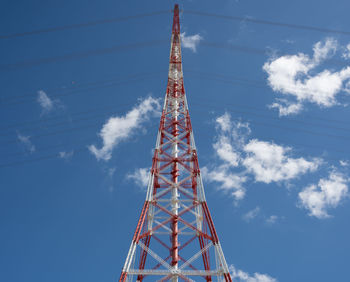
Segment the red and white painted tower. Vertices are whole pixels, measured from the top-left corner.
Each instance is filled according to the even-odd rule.
[[[198,161],[183,81],[180,35],[179,8],[175,4],[172,32],[168,81],[165,98],[148,185],[147,195],[119,281],[197,281],[201,280],[210,281],[232,281],[224,255],[206,201]]]

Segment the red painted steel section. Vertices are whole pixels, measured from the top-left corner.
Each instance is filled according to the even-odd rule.
[[[193,250],[195,245],[197,249],[192,255],[198,252],[198,240],[201,253],[197,262],[202,264],[200,268],[211,272],[211,255],[208,247],[211,242],[216,247],[221,248],[216,230],[206,202],[202,195],[200,175],[197,152],[193,143],[192,125],[185,98],[185,93],[182,74],[180,35],[179,6],[175,4],[173,21],[171,49],[169,61],[169,74],[164,108],[160,120],[158,146],[154,151],[151,170],[152,180],[148,197],[143,206],[140,216],[132,241],[141,250],[137,253],[138,259],[135,264],[138,270],[137,281],[142,281],[146,278],[150,278],[151,272],[145,272],[144,269],[153,270],[161,269],[165,262],[174,268],[180,268],[183,263],[194,271],[200,269],[185,255],[184,249]],[[148,248],[152,249],[151,242],[163,250],[162,254],[166,253],[160,261],[158,260],[156,264],[149,262]],[[167,281],[175,274],[167,274],[159,280],[151,278],[151,281]],[[124,282],[128,276],[128,270],[122,272],[119,281]],[[232,281],[229,272],[223,274],[224,281]],[[191,281],[179,272],[176,276],[181,280]],[[160,238],[155,234],[160,234],[167,229],[169,235]],[[208,275],[200,277],[206,281],[213,281],[213,277]],[[187,219],[195,215],[201,218],[201,224],[198,223],[198,217],[195,221]],[[188,231],[192,235],[186,239],[183,235],[183,230]],[[171,196],[171,201],[168,205],[164,204]],[[153,215],[161,215],[156,221]],[[166,244],[164,238],[171,241]],[[133,265],[135,260],[126,265]]]

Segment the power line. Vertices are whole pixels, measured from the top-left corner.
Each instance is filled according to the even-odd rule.
[[[101,125],[101,122],[97,122],[93,123],[90,123],[82,126],[59,130],[51,132],[39,134],[31,136],[29,137],[32,139],[38,139],[44,137],[53,136],[69,132],[75,132],[93,128],[97,126]],[[18,143],[18,140],[16,139],[14,140],[6,140],[8,141],[1,144],[2,145],[8,145],[16,143]]]
[[[17,128],[21,126],[29,125],[34,124],[38,124],[52,121],[59,120],[65,118],[65,116],[60,115],[58,116],[50,117],[39,119],[12,124],[7,126],[2,127],[1,129]],[[78,116],[91,113],[101,111],[99,110],[104,110],[112,108],[115,108],[121,105],[134,105],[134,102],[129,102],[131,103],[127,103],[119,104],[121,103],[106,106],[97,108],[93,108],[91,109],[78,112],[71,113],[70,116]]]
[[[52,145],[41,148],[37,148],[36,146],[35,153],[39,152],[48,151],[49,151],[53,149],[57,149],[70,146],[74,145],[70,142],[67,143],[59,144]],[[24,153],[22,152],[12,152],[14,153],[2,154],[0,155],[2,158],[5,157],[10,157],[23,156]],[[91,142],[95,140],[96,140],[96,136],[92,137],[78,140],[80,143]]]
[[[142,48],[164,44],[168,44],[168,40],[153,40],[144,42],[134,43],[123,45],[118,45],[107,48],[103,48],[85,51],[74,52],[69,54],[49,57],[37,59],[28,60],[20,62],[0,65],[0,70],[7,71],[39,65],[72,60],[86,58],[88,57],[115,53],[127,50]],[[206,41],[203,41],[199,43],[204,46],[209,47],[221,49],[226,49],[236,51],[251,53],[262,55],[266,55],[266,50],[244,46],[237,45],[225,43],[218,43]]]
[[[58,153],[55,153],[48,155],[36,158],[19,161],[16,161],[4,163],[0,164],[0,168],[10,167],[30,163],[47,160],[50,159],[56,159],[60,157],[59,151]],[[82,147],[79,147],[71,149],[74,153],[75,154],[83,152],[87,150],[86,146]],[[334,151],[341,153],[349,153],[350,151],[340,150],[335,149]],[[314,149],[318,146],[311,145],[308,145],[302,144],[302,146],[303,146],[309,147]],[[329,158],[329,157],[326,159],[338,161],[340,160],[336,158]],[[50,148],[56,148],[63,147],[59,145],[57,146],[53,146]],[[319,147],[323,150],[325,148]],[[89,141],[91,140],[86,140]]]
[[[225,49],[230,51],[247,53],[259,55],[269,55],[269,50],[267,49],[257,48],[253,47],[245,46],[229,43],[202,41],[199,44],[205,47],[221,49]],[[326,60],[328,64],[333,65],[346,66],[347,63],[343,61],[335,59],[330,58]],[[285,53],[280,52],[280,56],[283,56]]]
[[[170,10],[165,10],[163,11],[159,11],[141,14],[115,18],[105,19],[74,24],[41,29],[24,32],[20,32],[6,35],[0,35],[0,39],[9,39],[39,34],[46,33],[50,33],[54,32],[81,28],[86,27],[101,25],[111,23],[121,22],[133,19],[136,19],[148,17],[152,17],[157,15],[166,14],[172,11]]]
[[[171,12],[171,10],[164,10],[162,11],[158,11],[147,13],[114,18],[91,21],[68,25],[56,26],[57,27],[46,28],[23,32],[19,32],[11,34],[0,35],[0,39],[9,39],[33,35],[74,29],[78,29],[86,27],[101,25],[126,21],[134,19],[144,18],[159,15],[166,14]],[[350,32],[348,31],[339,30],[313,26],[296,24],[265,20],[263,19],[256,19],[245,17],[219,14],[211,13],[200,11],[188,10],[184,10],[183,13],[199,16],[209,17],[222,19],[229,20],[251,22],[257,24],[259,24],[297,29],[337,34],[350,35]]]
[[[58,98],[77,94],[86,93],[86,92],[101,89],[118,86],[122,84],[141,81],[146,79],[149,78],[156,77],[162,73],[160,72],[149,72],[151,73],[138,74],[129,76],[122,79],[118,79],[107,81],[99,81],[92,83],[88,83],[83,86],[85,86],[102,84],[102,85],[94,87],[85,88],[74,91],[74,89],[76,88],[68,88],[68,90],[72,89],[73,91],[69,91],[65,93],[50,96],[50,98]],[[4,106],[15,105],[36,101],[36,97],[32,96],[31,99],[15,101],[10,102],[6,103],[3,103]],[[56,93],[65,91],[65,89],[60,90],[62,91],[56,91]]]
[[[237,107],[240,109],[250,109],[254,111],[252,114],[256,116],[269,118],[270,119],[280,120],[280,118],[273,117],[265,115],[257,114],[256,111],[264,111],[264,109],[247,105],[239,104],[235,103],[235,104],[225,102],[225,105],[233,107]],[[48,118],[40,120],[36,120],[28,122],[20,123],[15,124],[2,127],[3,129],[14,128],[18,127],[18,126],[34,124],[41,123],[47,121],[59,119],[61,117],[55,117],[53,118]],[[331,128],[333,129],[344,130],[348,131],[348,128],[331,126],[329,125],[320,124],[309,122],[302,120],[292,119],[287,120],[290,121],[305,124],[311,125]],[[85,89],[81,90],[77,92],[70,92],[60,95],[61,96],[69,95],[74,94],[81,93],[80,91],[86,92],[92,90],[118,85],[122,82],[128,82],[128,80],[124,81],[118,81],[117,83],[109,85],[104,85],[100,87]],[[225,78],[230,78],[247,83],[253,82],[253,86],[257,86],[256,81],[248,80],[237,77],[231,76],[217,75],[215,76]],[[323,121],[330,122],[335,122],[339,123],[342,122],[347,125],[349,124],[344,121],[334,120],[330,120],[314,117],[312,115],[311,119],[319,119]],[[191,74],[208,75],[207,79],[212,79],[212,73],[206,73],[200,72],[190,71]],[[82,113],[88,113],[96,112],[99,110],[93,109],[87,111],[83,111]],[[85,85],[97,84],[99,82],[92,82],[90,83],[86,83]],[[144,74],[134,75],[128,77],[136,77]],[[230,80],[228,82],[234,84],[238,83]],[[77,115],[82,114],[80,113],[74,113],[71,115]],[[211,105],[217,101],[210,101]],[[111,108],[109,106],[102,108],[102,109]],[[222,82],[222,80],[220,79],[217,81]],[[159,72],[154,72],[155,75]],[[131,101],[128,105],[132,104]],[[132,80],[133,83],[136,80]],[[250,113],[245,111],[244,113]]]
[[[261,122],[259,121],[249,121],[250,123],[257,124],[265,126],[279,128],[284,130],[296,132],[295,131],[303,132],[309,134],[319,136],[323,136],[338,139],[350,140],[350,136],[344,136],[340,135],[330,134],[319,132],[312,131],[304,129],[288,127],[274,124]],[[239,111],[231,110],[227,110],[225,111],[233,113],[236,112],[241,112]],[[210,107],[212,107],[212,104],[208,105],[200,104],[201,107],[205,106]],[[193,103],[192,101],[192,104],[199,104],[197,103]]]
[[[57,62],[61,62],[85,58],[95,56],[109,54],[136,49],[160,45],[164,44],[168,44],[168,40],[153,40],[151,41],[141,42],[122,45],[118,45],[106,48],[103,48],[85,51],[74,52],[69,54],[24,61],[20,62],[0,65],[0,70],[7,71],[30,67],[38,65],[48,64]],[[230,51],[235,51],[253,54],[262,55],[268,55],[268,50],[264,49],[227,43],[222,43],[206,41],[201,41],[200,45],[207,47],[221,49],[226,49]],[[334,59],[328,59],[327,62],[331,64],[344,66],[346,64],[344,62]]]
[[[52,128],[59,127],[63,125],[81,122],[82,121],[90,120],[98,117],[102,117],[107,115],[111,115],[115,114],[117,109],[119,110],[120,109],[124,106],[127,106],[134,105],[134,101],[133,103],[125,103],[117,105],[114,105],[114,111],[105,112],[105,111],[101,113],[85,117],[78,118],[73,120],[67,120],[53,124],[44,124],[48,127]],[[28,127],[26,128],[22,128],[21,131],[26,130],[35,130],[42,129],[42,127],[38,127],[30,128],[32,127]],[[6,132],[8,133],[1,133],[0,136],[8,136],[14,134],[10,132]],[[93,111],[89,113],[97,112],[98,111]]]
[[[338,124],[339,123],[346,124],[344,125],[349,125],[349,122],[345,120],[332,119],[315,116],[307,115],[305,116],[309,118],[307,119],[312,119],[319,120],[331,123],[333,122]],[[219,75],[224,78],[223,79],[219,79],[215,78],[212,77],[212,74],[208,73],[205,77],[206,80],[210,80],[227,83],[237,85],[237,83],[232,81],[233,80],[228,80],[230,76],[226,76],[225,80],[223,75]],[[229,105],[235,107],[235,106],[241,108],[248,108],[254,110],[261,111],[265,111],[265,109],[264,108],[254,107],[250,105],[246,105],[238,103],[233,104],[225,102],[225,105]],[[252,83],[241,81],[244,83],[241,85],[250,86],[254,86],[258,88],[264,88],[259,81],[256,81]],[[291,120],[290,117],[289,120]]]
[[[350,128],[338,127],[321,124],[314,123],[303,120],[291,119],[289,119],[285,121],[298,123],[303,124],[325,128],[340,130],[347,131],[345,132],[350,133]],[[239,108],[240,110],[232,110],[236,113],[247,114],[259,117],[261,117],[274,120],[283,121],[280,119],[275,117],[248,111],[246,110],[241,110],[243,107],[239,105],[229,104],[231,103],[225,103],[224,106],[227,106]],[[195,102],[194,104],[198,104],[196,105],[211,107],[209,106],[223,107],[223,105],[215,104],[215,101],[210,101],[210,104],[206,104],[200,103]]]
[[[25,160],[21,161],[17,161],[0,164],[0,168],[10,167],[13,166],[36,162],[50,159],[54,159],[59,158],[59,153],[56,153],[48,155],[32,159]],[[70,150],[74,151],[74,154],[79,153],[80,153],[87,150],[86,146],[82,146],[84,147],[78,147]],[[306,144],[299,144],[299,145],[312,148],[314,149],[318,147],[322,149],[326,149],[324,147]],[[56,145],[45,148],[42,151],[54,148],[59,148],[65,146],[62,144],[60,145]],[[350,151],[334,149],[334,147],[332,150],[337,152],[344,153],[350,153],[348,152]],[[338,161],[340,160],[336,158],[329,158],[329,157],[326,159]],[[85,141],[89,141],[93,139],[96,139],[94,138],[96,137],[92,138],[85,139]],[[284,142],[286,141],[281,141]]]
[[[164,71],[160,71],[143,73],[132,75],[119,79],[120,78],[106,80],[83,83],[76,85],[72,87],[64,88],[58,88],[51,90],[45,90],[46,93],[50,95],[50,98],[57,98],[74,94],[78,94],[83,91],[85,92],[93,90],[111,87],[117,86],[121,84],[143,80],[150,77],[155,77],[159,75],[163,75]],[[198,72],[193,70],[188,72],[192,75],[208,76],[207,80],[208,79],[215,80],[221,82],[227,82],[236,85],[255,86],[261,88],[264,84],[258,81],[248,80],[243,78],[232,76],[225,76],[218,74],[213,74]],[[37,97],[32,94],[27,94],[25,95],[20,95],[4,97],[3,101],[0,105],[6,106],[11,105],[16,105],[36,101]],[[102,86],[89,88],[85,89],[86,88],[80,89],[82,87],[97,85],[102,84]],[[15,101],[11,101],[11,99],[22,98],[27,98],[27,97],[31,99]],[[51,95],[52,93],[59,93],[68,91],[73,89],[73,91],[56,95]],[[229,81],[223,78],[230,79]]]
[[[307,130],[301,130],[297,128],[293,128],[272,124],[253,121],[248,121],[251,123],[271,127],[280,128],[285,130],[298,131],[321,136],[333,137],[342,138],[349,138],[348,137],[325,134],[319,132],[315,132]],[[67,132],[74,132],[78,130],[87,129],[98,124],[96,123],[94,124],[88,124],[81,127],[77,127],[66,130],[62,130],[45,134],[44,134],[34,136],[32,137],[37,138],[54,135]],[[31,160],[25,161],[15,162],[9,163],[9,166],[30,162],[51,158],[55,158],[59,155],[55,154]],[[65,145],[63,143],[58,145],[50,146],[42,149],[41,151],[62,147]],[[212,102],[209,104],[204,104],[194,103],[195,107],[197,104],[201,108],[205,107],[212,108],[213,104]],[[299,144],[302,146],[325,149],[327,149],[321,146],[304,144]],[[332,151],[340,152],[344,153],[348,153],[348,151],[335,149],[333,147]],[[228,112],[235,113],[241,113],[243,111],[228,110]],[[5,156],[15,156],[20,154],[15,152],[14,154],[4,155]],[[84,141],[96,139],[96,137],[92,138],[89,138]],[[0,165],[0,166],[1,167],[8,166],[7,164]],[[204,111],[199,109],[195,109],[195,111]],[[259,116],[266,117],[268,116],[260,115]],[[93,117],[88,117],[91,118]]]
[[[51,94],[60,93],[70,90],[74,90],[78,89],[78,90],[83,87],[92,86],[103,84],[116,82],[127,81],[130,79],[141,77],[145,77],[150,76],[156,74],[164,74],[164,70],[153,72],[138,73],[126,76],[119,77],[115,77],[110,79],[104,80],[93,81],[78,83],[80,82],[74,82],[74,84],[68,87],[55,88],[51,89],[41,89],[44,91]],[[6,103],[2,103],[8,101],[12,102],[11,100],[15,99],[24,98],[31,98],[35,99],[34,95],[31,93],[26,93],[28,94],[14,95],[16,96],[9,95],[4,97],[0,97],[1,101],[0,105],[2,104],[6,105]],[[31,92],[36,92],[39,90],[35,90]],[[83,91],[84,89],[80,90]]]
[[[331,138],[347,140],[350,140],[350,136],[345,136],[341,135],[331,134],[303,129],[283,126],[270,123],[266,123],[258,121],[250,121],[250,123],[257,124],[265,126],[277,128],[289,131],[297,132],[301,132],[313,135],[319,136],[323,136]],[[31,136],[31,139],[35,139],[62,134],[69,132],[75,132],[79,131],[93,128],[101,125],[101,122],[94,122],[96,123],[91,123],[85,124],[82,126],[75,127],[67,129],[64,129],[56,131],[45,133],[40,134]],[[1,144],[2,145],[7,145],[11,144],[18,143],[17,139],[13,140],[8,140],[8,141]],[[200,104],[201,109],[204,105],[204,107],[212,108],[212,104],[208,105],[202,104]],[[226,110],[229,112],[237,112],[237,111],[230,109],[232,110]],[[194,105],[196,104],[195,102]]]
[[[135,49],[153,46],[161,44],[168,43],[166,40],[153,40],[153,41],[134,43],[123,45],[118,45],[107,48],[98,49],[72,53],[64,55],[33,60],[24,61],[10,64],[0,65],[0,70],[7,71],[25,67],[29,67],[37,65],[52,63],[78,59],[94,56],[106,54],[110,54],[122,51]]]
[[[332,33],[346,35],[350,35],[350,32],[348,31],[339,30],[320,27],[304,25],[289,23],[285,23],[276,21],[272,21],[260,19],[256,19],[244,17],[236,16],[223,15],[211,13],[197,11],[189,10],[184,10],[184,13],[201,16],[218,18],[222,19],[238,21],[252,22],[253,23],[266,25],[284,27],[304,30],[321,32],[328,33]]]
[[[0,164],[0,168],[2,168],[14,166],[19,165],[36,162],[50,159],[54,159],[59,158],[59,153],[55,153],[49,155],[36,158],[27,160],[11,162],[2,164]],[[80,153],[84,151],[86,151],[86,147],[81,147],[73,150],[75,154]]]

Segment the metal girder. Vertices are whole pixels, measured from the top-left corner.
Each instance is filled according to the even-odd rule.
[[[156,281],[155,276],[159,277],[159,281],[192,281],[191,276],[208,281],[232,281],[224,255],[206,202],[189,112],[183,82],[179,12],[178,5],[175,5],[170,54],[168,80],[165,98],[149,178],[146,198],[119,281],[132,281],[136,275],[138,281]]]

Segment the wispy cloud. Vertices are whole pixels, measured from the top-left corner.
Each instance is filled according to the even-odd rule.
[[[245,222],[249,223],[255,219],[258,219],[262,221],[266,224],[268,225],[272,225],[276,223],[279,219],[284,218],[276,215],[272,215],[266,216],[262,210],[259,206],[258,206],[242,215],[242,218]]]
[[[17,138],[22,145],[23,145],[24,149],[30,153],[34,153],[36,150],[35,146],[34,146],[30,140],[30,136],[26,136],[21,134],[21,133],[17,131]]]
[[[350,59],[350,43],[348,44],[347,45],[347,46],[342,49],[344,50],[342,56],[344,59]]]
[[[58,99],[53,100],[53,99],[49,97],[49,96],[45,91],[41,90],[40,89],[37,93],[37,101],[40,106],[42,110],[41,116],[42,115],[47,114],[55,110],[63,109],[65,108],[61,101]]]
[[[73,149],[72,151],[63,151],[59,152],[59,158],[66,160],[67,160],[71,159],[74,153]]]
[[[191,50],[195,53],[196,53],[198,44],[199,44],[202,39],[203,41],[203,37],[199,34],[191,35],[186,36],[186,33],[184,32],[182,33],[181,34],[181,40],[182,46],[183,48],[187,48]]]
[[[308,186],[302,190],[299,194],[300,206],[308,210],[310,215],[320,219],[331,217],[328,213],[328,209],[337,207],[341,202],[344,198],[348,196],[348,185],[349,179],[342,174],[336,171],[332,171],[327,178],[321,178],[317,184],[313,184]]]
[[[113,149],[121,142],[130,138],[141,125],[148,120],[149,120],[150,116],[159,113],[160,105],[158,100],[151,97],[149,97],[143,100],[124,116],[116,116],[109,118],[100,131],[99,135],[102,139],[103,145],[99,150],[95,145],[88,146],[90,151],[98,160],[102,160],[107,161],[111,159]]]
[[[114,177],[116,170],[116,168],[114,167],[109,167],[111,168],[107,168],[105,171],[107,174],[106,182],[110,184],[108,184],[109,186],[109,191],[112,192],[113,192],[115,188],[114,185]]]
[[[249,211],[242,216],[242,219],[247,222],[249,222],[255,218],[257,217],[260,212],[260,207],[257,206],[257,207]]]
[[[209,167],[203,167],[202,172],[203,178],[207,181],[221,183],[217,188],[223,191],[232,195],[236,200],[240,200],[244,198],[245,194],[245,189],[243,186],[247,179],[246,175],[241,175],[237,173],[231,172],[227,165],[220,165],[222,166],[207,168]]]
[[[271,225],[276,223],[279,218],[279,217],[275,215],[271,215],[265,219],[265,221],[266,223]]]
[[[332,38],[328,38],[324,41],[317,42],[313,47],[313,56],[311,57],[303,53],[299,53],[295,55],[286,55],[276,58],[275,56],[263,65],[263,69],[268,75],[267,79],[268,83],[273,90],[283,95],[270,105],[270,108],[278,108],[280,116],[300,113],[305,106],[306,102],[312,103],[322,107],[331,107],[339,103],[335,97],[342,91],[349,91],[347,83],[343,84],[350,79],[350,67],[346,67],[338,71],[334,71],[329,69],[325,69],[315,74],[315,69],[319,66],[327,59],[333,56],[336,52],[338,48],[338,42]]]
[[[54,106],[54,102],[49,97],[43,90],[39,90],[38,93],[37,100],[40,106],[42,107],[43,111],[48,112],[52,110]]]
[[[277,279],[274,278],[266,274],[256,273],[252,274],[252,275],[248,273],[236,268],[234,265],[230,265],[229,268],[231,275],[231,276],[234,281],[241,282],[277,282]]]
[[[129,173],[126,177],[131,180],[135,182],[135,184],[141,188],[146,189],[148,184],[150,168],[137,168],[133,173]]]

